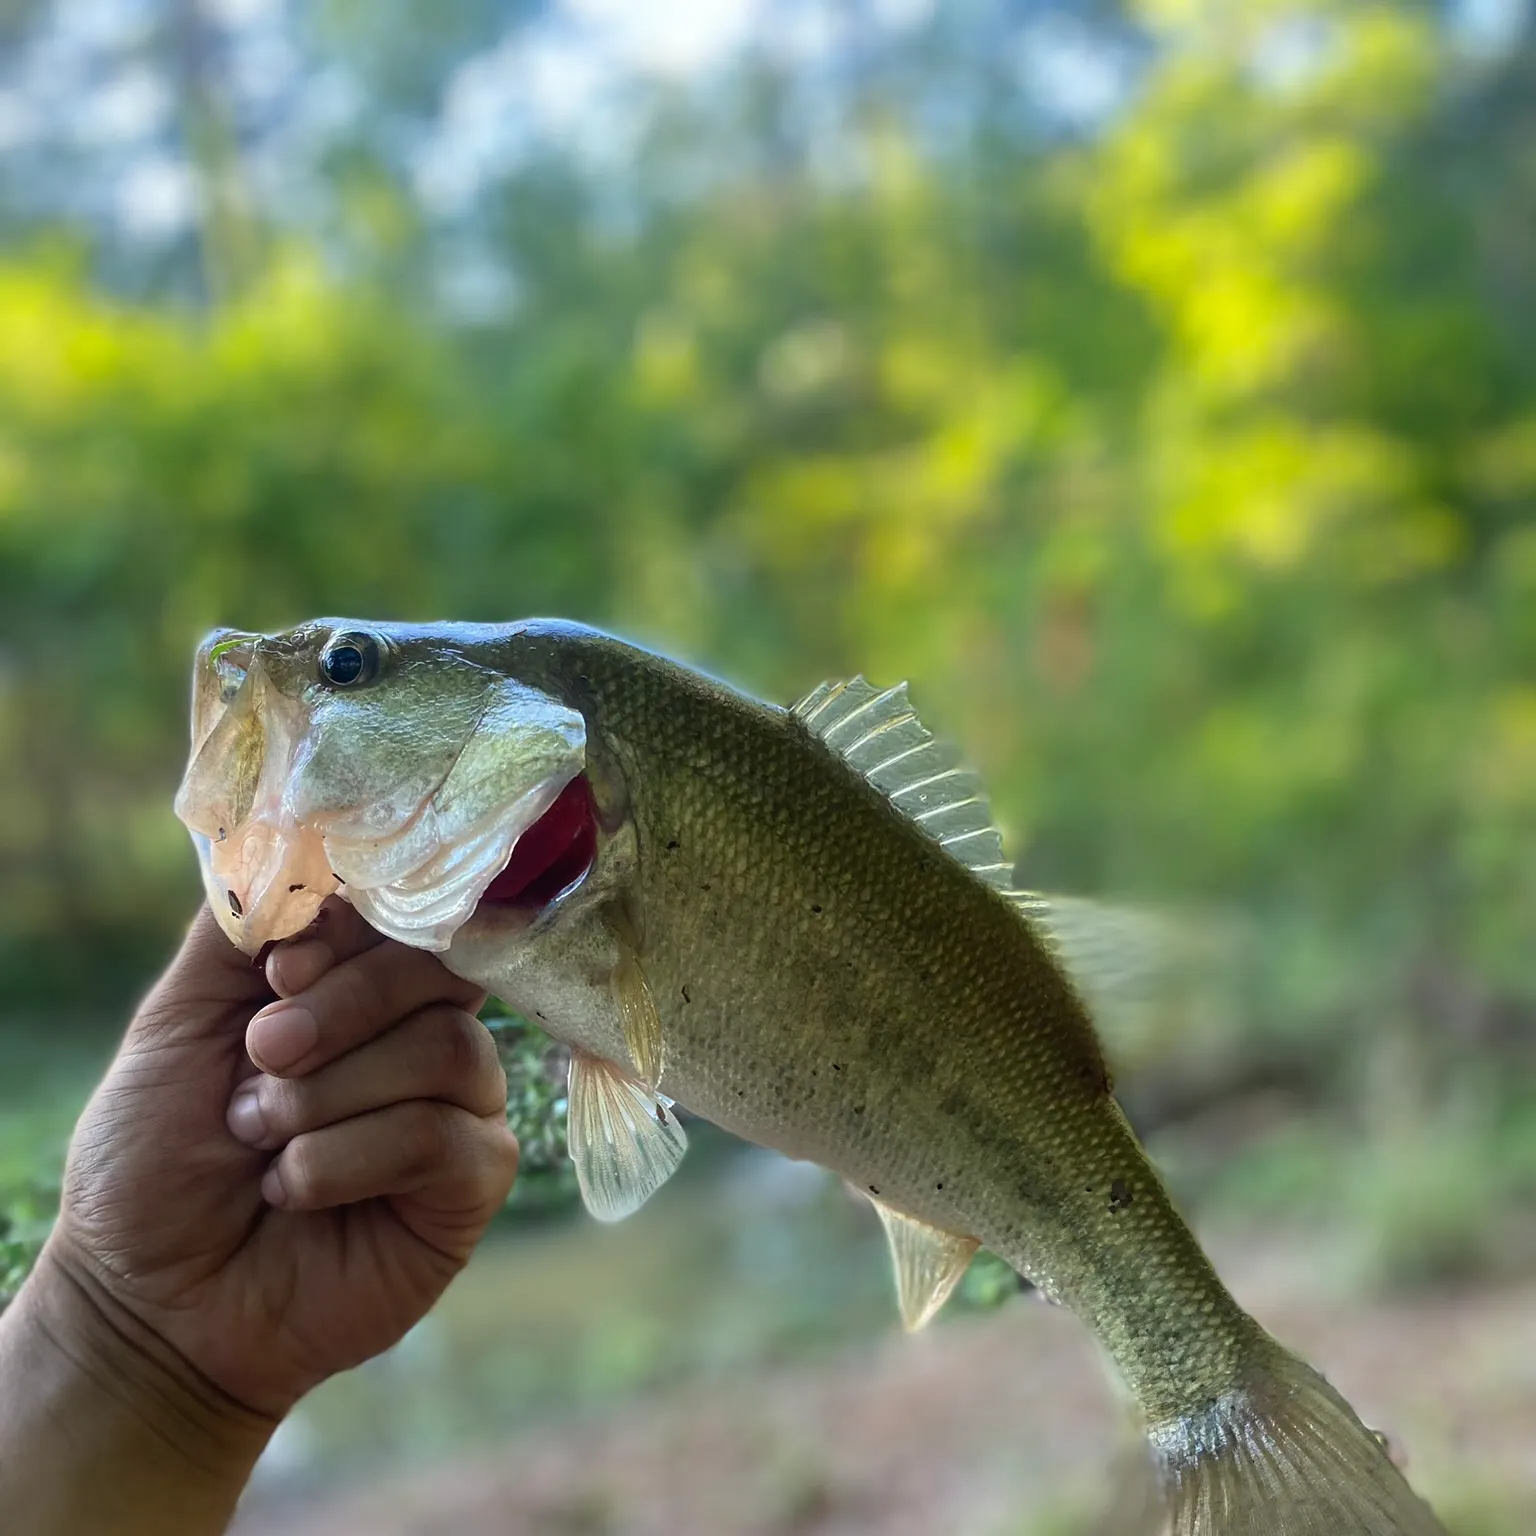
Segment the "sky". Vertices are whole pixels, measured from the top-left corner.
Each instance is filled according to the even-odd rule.
[[[535,146],[553,142],[598,165],[623,163],[655,90],[705,91],[748,48],[808,77],[861,27],[891,38],[931,22],[939,0],[669,0],[661,6],[626,0],[550,0],[531,21],[517,20],[486,47],[449,71],[434,120],[404,151],[412,187],[427,214],[451,222]],[[146,43],[169,0],[54,0],[34,41],[0,60],[0,191],[10,204],[107,226],[126,242],[152,246],[182,237],[197,218],[197,185],[185,153],[176,83]],[[334,64],[317,68],[300,35],[301,0],[201,0],[204,15],[221,36],[218,80],[241,125],[243,167],[260,204],[303,219],[316,165],[363,107],[360,83]],[[1086,129],[1110,116],[1129,88],[1128,66],[1064,5],[1042,2],[1018,25],[1008,59],[1023,98],[1046,119]],[[1536,0],[1459,0],[1460,33],[1472,50],[1495,51],[1517,33]],[[1293,27],[1273,50],[1276,79],[1306,65],[1306,39]]]

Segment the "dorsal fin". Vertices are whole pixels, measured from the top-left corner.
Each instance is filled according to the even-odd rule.
[[[992,823],[989,805],[977,776],[962,766],[957,749],[933,736],[919,720],[908,699],[906,682],[881,691],[860,676],[844,681],[823,683],[795,705],[792,713],[905,814],[983,881],[1003,892],[1011,885],[1011,870],[1003,855],[1001,835]]]
[[[1181,972],[1209,964],[1200,928],[1152,912],[1079,898],[1017,889],[978,777],[961,765],[958,749],[934,737],[920,721],[908,699],[906,682],[881,691],[860,677],[823,683],[793,706],[792,714],[964,865],[1011,903],[1069,976],[1095,1018],[1115,1022],[1171,986]]]
[[[1042,935],[1092,1005],[1104,1006],[1141,997],[1186,959],[1192,944],[1184,928],[1175,921],[1152,912],[1117,906],[1086,898],[1019,890],[1004,893]]]
[[[1126,1068],[1165,1049],[1175,1036],[1191,1048],[1197,1037],[1209,1040],[1200,1022],[1229,1016],[1244,948],[1242,928],[1231,918],[1215,912],[1179,913],[1105,903],[1089,898],[1018,890],[1005,893],[1071,980],[1098,1027],[1111,1058]]]

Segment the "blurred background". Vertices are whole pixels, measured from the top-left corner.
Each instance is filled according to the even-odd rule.
[[[1527,0],[668,0],[55,0],[0,0],[0,1260],[2,1289],[49,1218],[66,1134],[129,1009],[199,898],[192,851],[169,806],[184,761],[190,653],[208,627],[272,628],[318,614],[495,620],[555,613],[611,626],[784,702],[831,674],[910,679],[917,706],[982,768],[1026,885],[1149,903],[1224,936],[1180,997],[1104,1023],[1127,1107],[1241,1297],[1396,1439],[1456,1536],[1517,1536],[1536,1524],[1536,11]],[[686,1172],[630,1224],[597,1229],[556,1174],[533,1177],[465,1279],[398,1351],[314,1395],[273,1445],[242,1516],[244,1533],[845,1533],[1067,1536],[1098,1498],[1118,1431],[1111,1393],[1077,1325],[982,1265],[958,1305],[918,1340],[898,1338],[878,1223],[828,1178],[697,1130]]]

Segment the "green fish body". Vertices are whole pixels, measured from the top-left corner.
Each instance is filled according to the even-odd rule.
[[[675,1168],[685,1141],[672,1102],[751,1141],[831,1168],[874,1202],[890,1235],[904,1320],[917,1327],[940,1306],[978,1246],[988,1247],[1081,1318],[1110,1357],[1139,1410],[1153,1448],[1145,1500],[1123,1528],[1188,1536],[1427,1536],[1442,1529],[1338,1394],[1267,1335],[1232,1299],[1177,1212],[1119,1109],[1085,1002],[1092,982],[1074,969],[1048,899],[1014,891],[980,788],[916,720],[903,690],[826,684],[790,711],[754,701],[695,671],[595,631],[559,622],[422,628],[323,620],[278,637],[213,637],[200,652],[194,684],[194,753],[177,807],[198,840],[212,903],[234,939],[249,949],[298,929],[337,885],[385,933],[426,947],[573,1047],[569,1138],[589,1208],[608,1220],[632,1211]]]

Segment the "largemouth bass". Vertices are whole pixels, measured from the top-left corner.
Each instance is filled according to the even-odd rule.
[[[872,1201],[890,1237],[901,1313],[910,1328],[932,1317],[983,1244],[1080,1317],[1115,1365],[1146,1426],[1151,1496],[1135,1528],[1194,1536],[1430,1536],[1442,1529],[1343,1399],[1236,1305],[1176,1210],[1118,1107],[1085,1001],[1115,959],[1113,937],[1067,904],[1015,891],[980,785],[920,723],[902,687],[879,691],[860,679],[821,685],[790,710],[756,702],[693,670],[593,630],[562,622],[413,626],[324,619],[272,636],[217,632],[195,660],[192,757],[176,806],[196,842],[211,903],[230,938],[248,952],[300,930],[338,889],[381,932],[425,948],[572,1047],[568,1139],[587,1207],[604,1220],[633,1212],[675,1169],[686,1145],[674,1103],[749,1140],[833,1169]]]

